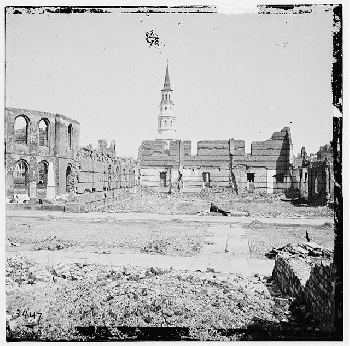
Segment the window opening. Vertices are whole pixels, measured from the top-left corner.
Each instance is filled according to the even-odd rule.
[[[210,173],[208,172],[203,172],[202,175],[203,182],[205,187],[210,188]]]
[[[27,119],[23,116],[20,116],[15,119],[14,129],[15,141],[16,144],[23,144],[27,145],[28,143],[28,123]]]
[[[247,173],[247,181],[250,182],[254,182],[254,173]]]
[[[166,183],[166,177],[167,173],[165,172],[160,172],[160,185],[161,187],[165,187],[167,186]]]
[[[71,123],[68,127],[68,146],[69,150],[72,150],[72,125]]]
[[[48,146],[48,121],[44,119],[41,119],[39,123],[39,146]]]
[[[277,173],[275,177],[276,179],[276,183],[283,183],[284,181],[284,174],[282,173],[278,173],[278,175]]]

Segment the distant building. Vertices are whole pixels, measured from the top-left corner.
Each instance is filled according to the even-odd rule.
[[[197,155],[191,155],[191,141],[175,140],[174,116],[168,65],[166,69],[164,88],[160,91],[162,96],[158,121],[158,129],[159,139],[143,141],[139,149],[140,175],[140,184],[151,187],[160,192],[171,192],[175,190],[180,190],[186,192],[197,192],[208,188],[232,190],[239,193],[245,190],[252,191],[257,190],[269,193],[284,191],[297,186],[298,182],[293,177],[293,150],[290,129],[286,127],[272,135],[270,139],[252,143],[250,155],[245,153],[245,142],[241,140],[230,139],[226,140],[202,141],[197,142]]]
[[[333,149],[330,143],[320,147],[319,151],[316,153],[317,161],[325,161],[326,158],[329,162],[331,162],[333,161]]]

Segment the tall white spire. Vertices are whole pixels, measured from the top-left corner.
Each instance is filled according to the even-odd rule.
[[[174,104],[172,100],[172,92],[168,68],[168,60],[166,69],[164,85],[163,89],[161,91],[161,95],[160,112],[158,118],[158,138],[168,140],[176,139],[176,118],[173,113],[173,108]]]

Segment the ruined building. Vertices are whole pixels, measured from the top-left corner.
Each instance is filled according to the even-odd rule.
[[[58,195],[66,193],[70,188],[70,180],[74,158],[77,152],[79,143],[79,122],[62,115],[16,108],[6,108],[5,113],[5,156],[6,194],[8,198],[13,198],[14,194],[20,197],[27,198],[46,198],[51,199]]]
[[[319,151],[315,155],[309,156],[306,154],[304,146],[301,150],[301,154],[294,159],[295,170],[299,171],[294,174],[299,176],[299,188],[301,197],[308,200],[312,205],[325,205],[334,201],[334,182],[333,159],[333,154],[331,144],[326,144],[325,146],[321,146]]]
[[[79,147],[79,122],[62,115],[16,108],[5,108],[5,161],[6,183],[6,195],[8,199],[17,202],[41,200],[52,200],[68,194],[70,199],[84,205],[85,210],[92,210],[104,204],[111,202],[122,195],[129,188],[134,187],[137,182],[138,171],[136,163],[132,159],[116,158],[115,145],[113,141],[109,148],[105,140],[100,140],[97,149],[93,149],[91,145],[87,147]]]
[[[94,210],[102,206],[110,204],[119,199],[125,197],[126,193],[138,183],[138,170],[136,162],[130,159],[116,157],[115,144],[113,140],[109,147],[106,140],[99,140],[97,149],[93,149],[91,145],[84,147],[80,147],[73,165],[75,195],[73,200],[76,204],[72,211],[86,211]],[[74,208],[78,208],[78,210],[74,210]]]
[[[160,192],[171,192],[175,189],[187,192],[197,192],[207,188],[227,189],[239,193],[245,190],[251,191],[257,190],[269,193],[284,191],[297,186],[298,182],[293,177],[293,150],[290,130],[287,126],[280,131],[272,134],[271,138],[265,141],[253,142],[251,146],[251,153],[245,154],[245,142],[241,140],[229,139],[225,140],[201,141],[197,142],[197,155],[191,155],[191,142],[186,140],[175,140],[175,134],[172,97],[168,66],[166,70],[164,87],[161,91],[160,115],[158,119],[158,132],[160,139],[143,141],[139,149],[140,177],[141,185],[149,186]]]

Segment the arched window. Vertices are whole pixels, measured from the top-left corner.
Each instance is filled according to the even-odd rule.
[[[161,127],[161,119],[159,122],[159,127]]]
[[[72,128],[72,124],[69,124],[68,129],[68,146],[69,150],[72,150],[72,134],[73,130]]]
[[[15,119],[14,127],[14,131],[15,143],[18,144],[23,144],[27,145],[28,143],[28,125],[29,121],[28,120],[25,116],[21,115]]]
[[[167,100],[167,94],[165,94],[165,100]]]
[[[46,161],[42,161],[38,163],[37,170],[37,187],[40,188],[45,188],[47,187],[48,177],[48,164]]]
[[[41,119],[39,122],[38,126],[39,128],[39,146],[48,146],[48,133],[49,121],[46,119]]]
[[[28,193],[29,178],[28,169],[28,165],[24,160],[20,160],[16,162],[13,173],[14,181],[14,192],[17,193]]]
[[[170,123],[170,127],[172,127],[172,123],[173,123],[171,119]]]
[[[164,120],[164,125],[166,128],[167,124],[167,120]]]
[[[72,187],[71,185],[71,181],[72,173],[71,165],[68,165],[66,171],[66,192],[70,192]]]

